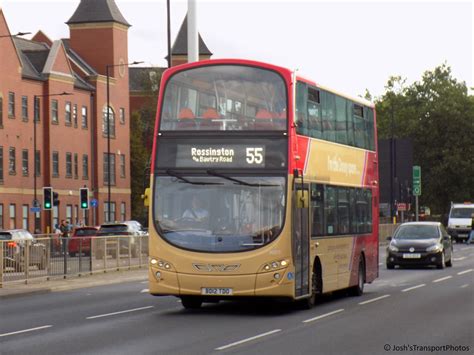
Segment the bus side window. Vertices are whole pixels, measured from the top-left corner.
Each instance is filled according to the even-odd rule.
[[[325,235],[332,235],[336,234],[337,230],[337,188],[333,187],[326,186],[325,194],[324,207],[324,212],[326,231]]]
[[[318,138],[322,138],[323,134],[322,129],[321,113],[320,100],[320,91],[313,88],[308,88],[308,99],[307,103],[308,123],[308,133],[311,137]]]
[[[299,82],[298,81],[296,89],[296,117],[297,119],[296,124],[297,134],[308,135],[307,109],[306,107],[307,103],[307,87],[305,83]]]
[[[325,234],[324,219],[324,186],[319,184],[311,184],[311,198],[312,220],[312,236],[321,236]]]

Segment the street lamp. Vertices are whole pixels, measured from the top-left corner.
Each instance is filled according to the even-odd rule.
[[[109,78],[110,80],[109,69],[115,67],[135,65],[145,63],[142,61],[133,61],[135,62],[128,63],[110,64],[106,65],[106,87],[107,111],[106,115],[107,121],[107,170],[108,177],[107,182],[108,195],[107,206],[108,209],[107,214],[107,221],[110,222],[111,220],[111,174],[110,143],[110,87]]]
[[[0,35],[0,38],[13,37],[21,36],[29,34],[31,34],[31,32],[18,32],[18,33],[11,35]]]
[[[34,147],[33,151],[34,171],[34,192],[33,207],[39,207],[39,202],[37,198],[37,170],[38,168],[36,159],[37,141],[36,124],[39,119],[39,98],[42,97],[61,96],[74,95],[71,93],[63,92],[61,93],[48,94],[40,95],[34,95],[33,106],[34,104],[33,117],[33,143]],[[34,225],[34,230],[35,234],[39,227],[39,220],[37,217],[37,212],[35,212]]]

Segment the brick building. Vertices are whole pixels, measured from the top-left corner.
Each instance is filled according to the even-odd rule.
[[[47,230],[61,219],[68,219],[72,224],[83,220],[88,224],[99,224],[107,220],[110,205],[110,220],[130,220],[130,181],[129,116],[128,30],[130,26],[120,12],[114,0],[82,0],[67,23],[70,35],[68,39],[52,40],[40,30],[30,41],[12,36],[7,25],[8,18],[0,8],[0,229],[21,228]],[[30,212],[36,191],[37,199],[42,202],[43,186],[50,186],[58,193],[59,203],[52,211]],[[90,199],[97,200],[97,207],[82,211],[79,207],[79,191],[80,187],[89,187]],[[110,111],[107,125],[107,92],[106,67],[109,67]],[[110,173],[108,177],[108,156],[110,152]],[[110,204],[108,200],[109,188],[111,195]],[[58,95],[65,92],[73,95]]]

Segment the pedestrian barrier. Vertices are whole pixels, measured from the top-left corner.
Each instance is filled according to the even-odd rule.
[[[9,240],[0,242],[0,285],[9,282],[26,282],[35,279],[65,278],[115,270],[128,269],[147,266],[148,260],[148,236],[116,236],[98,237],[64,238],[54,234],[35,235],[35,240],[15,241]]]

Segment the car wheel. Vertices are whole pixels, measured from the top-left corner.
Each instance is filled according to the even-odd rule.
[[[349,291],[350,295],[355,296],[360,296],[363,294],[365,281],[365,267],[364,262],[362,256],[360,258],[358,272],[358,284],[355,286],[350,288]]]
[[[441,255],[441,259],[439,263],[437,264],[437,268],[439,269],[443,269],[445,266],[445,258],[444,251]]]
[[[386,263],[386,268],[389,269],[394,269],[395,265],[390,263]]]
[[[203,302],[201,297],[191,296],[182,296],[181,298],[182,304],[185,309],[198,309],[201,307],[202,303]]]

